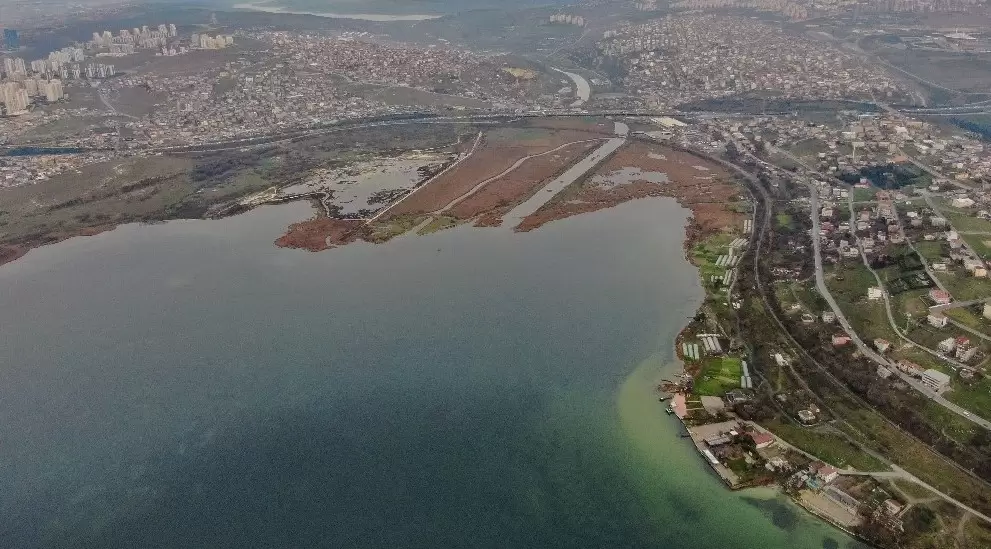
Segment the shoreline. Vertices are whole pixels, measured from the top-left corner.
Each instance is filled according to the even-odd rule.
[[[422,21],[438,19],[445,15],[421,14],[408,14],[404,15],[394,14],[354,13],[321,12],[302,10],[295,10],[276,5],[268,5],[268,2],[249,2],[235,4],[230,7],[236,10],[243,10],[275,14],[298,15],[306,15],[329,18],[342,19],[347,19],[378,22]]]
[[[763,488],[772,491],[778,496],[784,496],[792,503],[810,515],[869,547],[874,547],[867,539],[811,508],[799,498],[787,493],[778,482],[756,485],[734,485],[730,479],[723,475],[702,451],[701,441],[697,440],[682,415],[674,414],[677,418],[681,428],[693,442],[697,457],[709,466],[709,470],[719,478],[725,488],[731,493]],[[681,205],[691,211],[692,215],[688,217],[685,227],[684,250],[684,259],[696,269],[700,285],[704,284],[700,266],[693,259],[691,251],[695,245],[708,237],[718,233],[715,228],[702,226],[695,220],[695,213],[690,204],[684,204],[676,198]],[[681,372],[689,374],[694,379],[700,372],[690,370],[679,353],[681,340],[693,322],[687,322],[678,332],[672,340],[672,358],[665,366],[674,370],[676,366],[680,366]],[[695,310],[696,315],[702,311],[707,297],[703,286],[703,295],[701,302]],[[684,396],[684,393],[663,391],[672,395],[671,402],[678,396]],[[685,151],[707,159],[709,155],[701,155],[694,151]],[[742,182],[735,183],[742,187]]]

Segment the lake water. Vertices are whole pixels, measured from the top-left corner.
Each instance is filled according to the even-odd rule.
[[[551,224],[529,233],[467,227],[375,245],[360,244],[314,254],[271,245],[288,224],[310,215],[306,204],[265,207],[232,219],[123,226],[111,232],[41,248],[0,269],[0,380],[0,547],[227,548],[616,548],[813,549],[851,546],[852,541],[768,491],[730,492],[713,476],[656,399],[651,386],[668,372],[672,338],[702,298],[695,271],[681,258],[685,211],[669,199],[649,199]]]

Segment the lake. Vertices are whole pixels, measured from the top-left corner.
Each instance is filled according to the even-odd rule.
[[[0,390],[0,547],[420,548],[815,548],[852,547],[852,541],[768,490],[731,493],[714,477],[653,393],[653,383],[671,373],[672,339],[703,298],[696,271],[682,258],[683,227],[688,212],[669,199],[649,199],[557,222],[530,233],[468,227],[315,253],[277,248],[271,244],[289,224],[311,215],[308,204],[274,205],[224,220],[135,225],[38,249],[0,269],[2,380]]]

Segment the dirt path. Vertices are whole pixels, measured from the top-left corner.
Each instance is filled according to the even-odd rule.
[[[415,194],[419,191],[428,187],[429,184],[460,165],[471,157],[476,151],[483,137],[483,132],[480,131],[477,135],[475,140],[470,150],[466,154],[450,165],[436,174],[428,180],[424,182],[402,198],[389,205],[373,216],[366,221],[365,226],[377,220]]]
[[[521,166],[529,160],[557,152],[561,150],[576,144],[602,141],[604,139],[589,139],[566,143],[552,149],[539,153],[528,155],[519,159],[513,164],[500,173],[490,177],[480,182],[466,193],[455,199],[436,211],[432,212],[432,215],[438,215],[453,208],[462,202],[483,189],[486,185],[507,175]]]

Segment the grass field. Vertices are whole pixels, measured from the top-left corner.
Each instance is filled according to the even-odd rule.
[[[981,428],[972,422],[953,413],[937,403],[927,400],[925,408],[923,411],[928,418],[944,433],[951,438],[963,444],[967,444],[978,431]]]
[[[703,286],[710,290],[713,288],[709,282],[711,276],[718,275],[724,275],[729,268],[727,267],[717,267],[715,264],[720,256],[728,254],[728,250],[727,245],[737,237],[724,233],[720,233],[711,236],[696,245],[692,250],[692,262],[699,268]]]
[[[868,188],[853,188],[853,198],[855,202],[859,202],[872,201],[874,200],[879,189],[872,186]]]
[[[780,213],[776,215],[776,223],[779,228],[791,228],[793,224],[793,219],[791,215],[784,213]]]
[[[835,267],[827,272],[826,281],[830,291],[836,299],[851,303],[866,299],[867,288],[878,285],[875,278],[860,261],[856,260]]]
[[[883,462],[863,451],[843,437],[832,433],[815,431],[780,422],[773,422],[763,424],[775,434],[790,444],[821,459],[830,464],[843,469],[854,468],[861,471],[885,471],[889,469]]]
[[[961,301],[966,301],[988,297],[991,293],[991,279],[983,278],[975,278],[959,269],[958,272],[938,273],[937,275],[950,292],[954,299]]]
[[[918,251],[924,258],[930,262],[941,262],[945,261],[943,253],[943,244],[938,241],[921,241],[913,243]]]
[[[958,322],[966,326],[991,336],[991,321],[977,314],[969,308],[959,307],[960,308],[949,309],[943,312],[945,315]]]
[[[702,369],[694,384],[694,394],[700,396],[722,396],[728,391],[740,387],[740,380],[742,373],[742,364],[740,358],[732,357],[722,357],[720,358],[710,358],[703,361]]]
[[[986,260],[991,260],[991,235],[984,235],[962,234],[961,236],[974,251],[977,255]]]
[[[883,300],[868,300],[866,296],[868,287],[877,286],[877,281],[862,263],[850,263],[833,269],[826,278],[829,289],[852,325],[866,342],[878,337],[893,343],[898,341],[898,335],[890,328]]]
[[[991,221],[984,219],[955,210],[949,207],[944,207],[942,209],[955,230],[962,232],[986,232],[991,233]]]
[[[943,395],[950,401],[961,406],[983,418],[991,418],[991,380],[986,378],[978,382],[966,385],[958,380],[954,381],[952,390]]]

